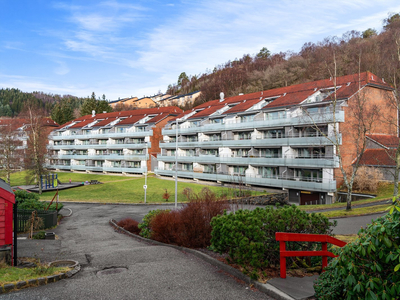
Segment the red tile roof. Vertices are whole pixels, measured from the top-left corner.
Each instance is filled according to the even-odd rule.
[[[116,126],[123,125],[132,125],[137,122],[143,118],[143,115],[138,115],[134,116],[130,116],[121,121],[116,124]]]
[[[398,147],[400,138],[396,136],[392,135],[374,134],[370,134],[366,137],[388,148],[396,148]]]
[[[194,108],[195,109],[206,108],[222,104],[240,103],[223,114],[227,114],[241,112],[245,111],[253,105],[266,98],[277,98],[263,108],[264,109],[292,106],[297,105],[301,103],[319,90],[329,88],[333,88],[335,85],[333,78],[315,81],[284,87],[248,94],[224,98],[224,101],[214,100],[206,102]],[[336,85],[337,89],[336,94],[337,99],[347,99],[356,93],[359,88],[367,85],[371,85],[387,89],[393,88],[375,75],[369,72],[363,72],[365,73],[342,76],[336,78]],[[206,109],[204,111],[197,113],[189,118],[206,117]],[[177,118],[182,118],[193,110],[180,114]],[[333,96],[332,94],[325,99],[325,101],[332,100]]]
[[[385,150],[387,149],[367,149],[364,153],[360,161],[360,165],[369,166],[394,166],[396,165],[394,160],[395,154],[395,150],[393,149]]]
[[[84,120],[77,123],[69,127],[70,128],[81,128],[94,121],[93,119],[87,119],[89,120]]]

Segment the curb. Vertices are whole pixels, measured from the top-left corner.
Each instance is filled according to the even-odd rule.
[[[110,219],[109,224],[116,229],[116,231],[124,233],[140,241],[146,242],[153,245],[164,246],[174,248],[180,251],[185,253],[189,253],[207,262],[215,267],[220,269],[225,272],[233,276],[249,285],[252,285],[260,291],[278,300],[295,300],[291,297],[268,283],[264,284],[252,279],[238,270],[213,258],[202,252],[192,249],[174,245],[167,244],[149,239],[143,237],[132,233],[117,225],[115,219]]]
[[[332,219],[339,219],[346,218],[357,217],[366,216],[380,214],[386,212],[384,211],[379,211],[381,212],[377,211],[379,212],[370,213],[355,215],[343,216],[333,217],[327,218],[331,220]]]
[[[38,279],[32,279],[25,281],[20,281],[14,284],[15,283],[6,284],[3,286],[0,285],[0,295],[3,294],[24,288],[38,286],[47,285],[47,284],[59,281],[63,279],[69,278],[79,272],[81,268],[79,262],[75,262],[74,267],[74,269],[67,272],[49,276],[37,278]]]

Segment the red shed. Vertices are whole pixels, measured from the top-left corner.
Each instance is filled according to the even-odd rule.
[[[15,202],[15,196],[10,186],[0,179],[0,246],[12,244],[13,220],[13,205]]]

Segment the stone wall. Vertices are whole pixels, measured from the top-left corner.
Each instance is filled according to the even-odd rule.
[[[238,198],[229,199],[228,202],[232,204],[241,204],[260,205],[274,205],[278,203],[282,205],[286,204],[289,205],[288,198],[288,194],[289,193],[285,192],[283,193],[271,194],[269,195],[253,196]]]

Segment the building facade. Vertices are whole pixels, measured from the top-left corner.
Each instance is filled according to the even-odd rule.
[[[357,97],[362,97],[368,105],[372,103],[380,106],[385,117],[397,118],[396,112],[383,105],[384,100],[393,96],[392,88],[372,73],[365,73],[312,82],[228,98],[210,101],[183,113],[174,120],[170,120],[162,132],[164,138],[160,145],[161,154],[158,158],[157,175],[178,177],[227,183],[242,184],[287,189],[289,194],[289,201],[301,204],[333,203],[335,193],[342,180],[339,169],[339,161],[333,137],[339,142],[344,168],[350,167],[356,152],[352,129],[349,125],[355,117],[349,110]],[[380,133],[395,134],[396,129],[378,122],[379,126],[373,127]]]
[[[150,155],[157,155],[161,129],[168,120],[175,117],[183,111],[176,107],[163,108],[141,109],[84,116],[65,124],[50,134],[49,139],[49,149],[51,154],[47,168],[58,170],[92,172],[129,174],[142,174],[148,171],[151,167]]]

